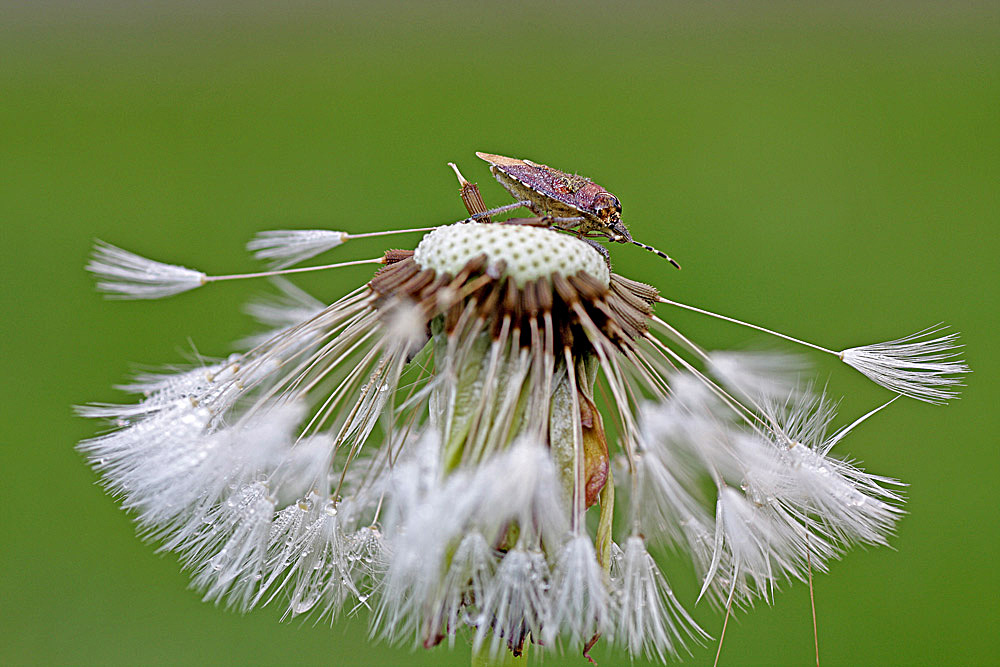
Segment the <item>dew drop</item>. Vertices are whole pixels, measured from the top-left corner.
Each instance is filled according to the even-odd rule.
[[[314,607],[317,601],[317,597],[314,595],[310,597],[294,603],[292,607],[293,614],[301,614],[307,612]]]

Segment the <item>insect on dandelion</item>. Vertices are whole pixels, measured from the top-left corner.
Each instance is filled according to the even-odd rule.
[[[898,481],[861,470],[832,449],[884,404],[834,433],[835,402],[798,379],[804,369],[789,355],[706,352],[657,313],[657,307],[679,307],[746,324],[661,297],[656,288],[614,272],[598,239],[635,243],[620,218],[621,203],[590,180],[527,161],[480,154],[519,202],[487,211],[477,188],[457,172],[470,218],[457,223],[410,231],[427,232],[413,250],[389,250],[379,257],[310,267],[288,268],[358,237],[397,233],[287,230],[260,233],[248,247],[273,268],[254,274],[216,276],[154,261],[99,242],[89,267],[112,298],[160,298],[222,280],[290,274],[369,262],[379,267],[370,281],[327,306],[278,277],[279,297],[250,307],[269,330],[246,340],[246,350],[183,370],[141,375],[122,388],[141,396],[130,405],[92,404],[78,409],[85,416],[110,420],[112,429],[79,445],[112,494],[135,516],[142,534],[178,555],[207,599],[245,610],[269,604],[282,605],[286,615],[332,619],[342,612],[368,612],[374,638],[429,647],[461,638],[489,660],[534,649],[587,651],[602,637],[632,654],[666,662],[709,635],[696,624],[649,551],[653,544],[687,556],[701,581],[701,596],[727,610],[771,597],[779,583],[811,577],[852,544],[886,544],[902,511]],[[749,325],[837,357],[894,393],[936,404],[951,399],[967,367],[956,358],[956,338],[939,327],[894,341],[837,351]],[[495,222],[492,217],[523,204],[537,217]]]

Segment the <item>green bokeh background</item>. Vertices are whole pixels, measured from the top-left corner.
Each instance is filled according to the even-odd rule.
[[[467,647],[414,652],[368,643],[364,618],[343,619],[334,626],[279,622],[275,608],[243,616],[201,603],[172,557],[157,555],[97,484],[72,445],[97,427],[71,415],[71,404],[123,398],[111,389],[137,363],[179,362],[192,349],[219,356],[252,326],[239,307],[260,285],[221,285],[161,302],[107,302],[96,295],[82,268],[95,236],[154,257],[220,273],[254,269],[241,246],[258,229],[327,226],[357,231],[442,223],[462,216],[449,161],[457,161],[493,205],[508,201],[473,154],[476,149],[525,157],[589,175],[619,195],[634,237],[666,249],[685,266],[680,273],[638,248],[612,248],[617,270],[657,285],[671,297],[747,318],[834,348],[885,340],[945,320],[963,332],[972,374],[962,400],[944,408],[899,401],[846,440],[844,452],[910,484],[908,510],[891,549],[854,550],[815,583],[823,664],[989,664],[997,662],[998,292],[1000,141],[1000,11],[997,4],[924,2],[715,4],[508,3],[299,3],[34,3],[0,5],[0,228],[2,232],[2,545],[0,553],[0,663],[468,665]],[[807,587],[795,584],[730,624],[721,664],[809,664],[813,651]],[[843,401],[845,421],[886,400],[888,394],[834,361],[816,359],[819,375]],[[760,345],[760,336],[688,313],[660,312],[708,348]],[[302,281],[318,295],[331,300],[371,274],[363,266]],[[382,246],[359,241],[336,252],[345,259],[372,256]],[[694,614],[717,636],[722,615],[700,604]],[[679,560],[669,571],[690,602],[693,583]],[[715,647],[695,647],[685,665],[711,664]],[[625,654],[600,647],[595,654],[602,666],[626,663]],[[546,656],[547,665],[583,665],[580,656]]]

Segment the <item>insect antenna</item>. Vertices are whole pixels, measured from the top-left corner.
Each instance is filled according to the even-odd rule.
[[[655,254],[669,262],[678,269],[682,268],[677,262],[664,252],[652,246],[630,239],[629,242],[646,250]]]

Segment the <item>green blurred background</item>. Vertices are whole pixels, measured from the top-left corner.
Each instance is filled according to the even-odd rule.
[[[334,626],[279,622],[275,608],[242,616],[201,603],[172,557],[157,555],[97,484],[72,445],[98,428],[72,415],[71,404],[123,398],[111,389],[137,363],[181,362],[194,346],[204,355],[220,355],[252,328],[239,306],[262,285],[222,285],[162,302],[105,302],[82,269],[95,236],[154,257],[219,273],[253,269],[241,246],[258,229],[319,226],[361,231],[440,223],[462,217],[450,160],[480,183],[489,204],[508,200],[473,154],[476,150],[526,157],[591,176],[620,196],[633,236],[667,250],[685,266],[681,273],[635,247],[612,248],[618,270],[657,285],[674,298],[746,318],[836,348],[889,339],[944,320],[962,331],[974,373],[961,400],[945,408],[900,401],[852,435],[843,449],[876,472],[907,480],[910,500],[892,549],[854,550],[815,583],[823,664],[991,664],[997,659],[998,288],[1000,143],[1000,12],[996,2],[634,4],[588,3],[295,3],[23,3],[0,6],[0,224],[2,228],[2,510],[0,663],[468,665],[467,648],[415,652],[367,643],[365,618],[343,619]],[[813,657],[808,587],[794,584],[730,624],[721,664],[808,664]],[[817,358],[819,375],[843,401],[844,421],[886,400],[887,393],[844,367]],[[706,347],[761,345],[760,336],[688,313],[660,312]],[[363,266],[301,281],[320,296],[331,300],[371,274]],[[689,602],[695,586],[682,560],[674,559],[668,571]],[[359,241],[338,251],[338,258],[368,257],[382,246]],[[722,615],[700,604],[694,614],[717,637]],[[685,665],[711,664],[715,646],[695,647]],[[627,662],[625,654],[599,647],[595,657],[604,666]],[[584,665],[579,655],[546,656],[548,665]]]

